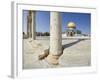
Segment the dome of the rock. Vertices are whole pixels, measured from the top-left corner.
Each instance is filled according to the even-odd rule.
[[[76,24],[74,22],[70,22],[67,24],[68,28],[76,28]]]

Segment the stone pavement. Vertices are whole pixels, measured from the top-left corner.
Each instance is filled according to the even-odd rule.
[[[23,68],[26,69],[47,68],[54,68],[67,67],[71,67],[86,66],[90,66],[91,62],[91,40],[85,40],[71,39],[65,40],[67,39],[62,40],[62,44],[64,47],[65,48],[62,55],[60,57],[59,61],[59,65],[52,65],[47,63],[46,58],[42,60],[38,60],[38,55],[42,53],[44,50],[49,48],[49,40],[47,39],[38,39],[34,41],[33,41],[29,39],[24,39],[23,42]]]

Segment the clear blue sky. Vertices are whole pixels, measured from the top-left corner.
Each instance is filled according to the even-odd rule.
[[[77,29],[82,31],[82,33],[86,34],[90,34],[91,30],[91,14],[87,13],[75,13],[71,12],[73,13],[67,12],[61,12],[62,20],[62,32],[65,32],[67,28],[67,23],[71,21],[76,23],[76,27]],[[44,11],[37,11],[36,14],[36,31],[39,32],[50,32],[50,12]],[[27,29],[27,19],[28,11],[24,10],[23,13],[23,29],[25,33]]]

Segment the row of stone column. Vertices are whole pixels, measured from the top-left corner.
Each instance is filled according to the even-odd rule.
[[[61,23],[62,25],[61,20],[61,16],[59,12],[50,12],[50,45],[49,54],[47,58],[48,63],[53,64],[58,64],[59,63],[58,58],[59,60],[59,55],[61,55],[62,51],[62,30]],[[32,38],[34,41],[36,38],[36,32],[35,28],[36,30],[35,26],[36,28],[35,17],[35,11],[29,11],[28,22],[28,29],[27,27],[29,38]]]

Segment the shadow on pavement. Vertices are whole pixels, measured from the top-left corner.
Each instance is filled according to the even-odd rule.
[[[72,46],[80,42],[80,41],[87,40],[85,39],[79,39],[76,41],[68,44],[64,44],[63,47],[64,49]]]

